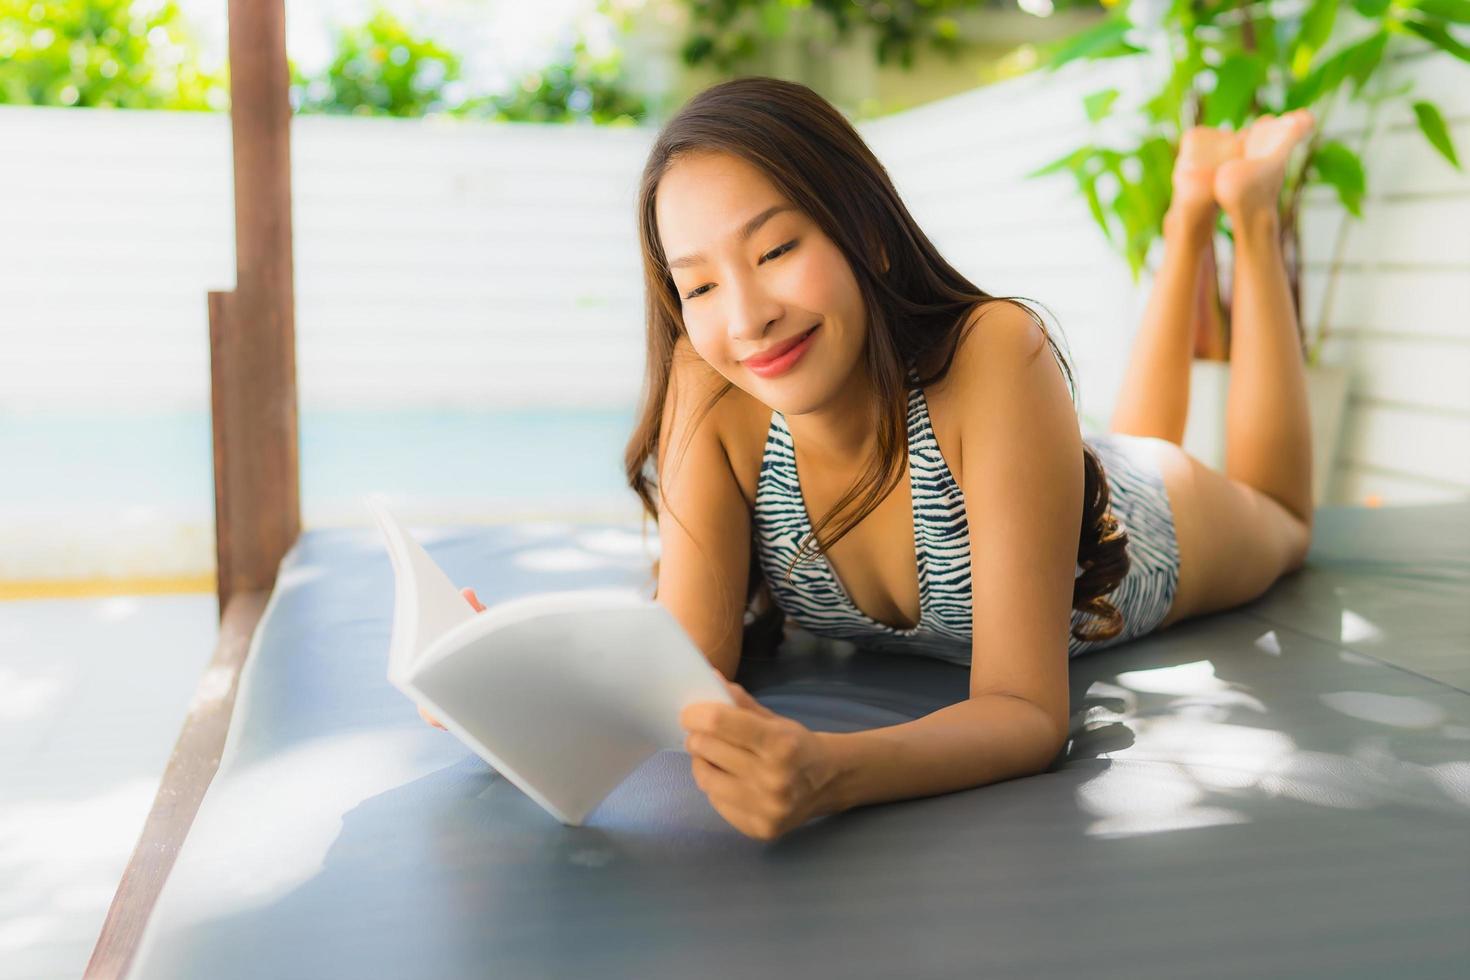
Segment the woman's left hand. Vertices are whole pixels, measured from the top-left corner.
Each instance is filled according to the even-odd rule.
[[[814,818],[835,811],[830,791],[837,771],[826,742],[809,729],[762,706],[739,685],[726,681],[736,706],[707,702],[689,705],[680,713],[680,725],[689,733],[685,741],[695,782],[721,816],[745,835],[768,842]]]

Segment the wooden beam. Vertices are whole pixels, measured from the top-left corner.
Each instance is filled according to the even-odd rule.
[[[235,591],[269,590],[281,560],[299,535],[300,521],[289,134],[290,114],[283,0],[229,0],[229,46],[237,267],[235,291],[209,293],[218,586],[221,615]]]
[[[223,617],[215,653],[199,684],[139,840],[120,881],[84,976],[85,980],[112,980],[125,976],[137,950],[141,935],[218,765],[233,708],[239,678],[253,634],[269,600],[267,591],[250,591],[233,595]]]

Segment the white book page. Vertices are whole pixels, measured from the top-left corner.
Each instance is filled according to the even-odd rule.
[[[685,706],[702,700],[734,705],[722,678],[664,606],[626,589],[584,589],[517,597],[476,613],[449,578],[376,498],[366,501],[385,537],[395,576],[394,614],[389,653],[389,680],[477,754],[561,822],[577,826],[636,767],[660,749],[682,750],[684,735],[677,718]]]
[[[684,706],[703,700],[734,704],[723,680],[668,611],[652,600],[610,590],[587,590],[511,599],[442,637],[420,660],[411,685],[423,700],[441,709],[437,717],[478,754],[564,824],[578,825],[623,779],[659,749],[682,750],[685,734],[677,719]]]
[[[408,679],[417,659],[437,640],[456,626],[474,619],[476,612],[454,584],[423,548],[389,512],[380,497],[370,496],[365,501],[384,536],[394,572],[394,612],[389,654],[389,678],[396,683]]]

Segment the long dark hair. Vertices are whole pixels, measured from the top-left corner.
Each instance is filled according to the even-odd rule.
[[[1066,377],[1075,404],[1076,390],[1071,368],[1041,317],[1016,297],[995,297],[981,290],[948,264],[910,215],[882,165],[840,112],[807,86],[766,77],[745,77],[713,85],[692,98],[659,132],[643,171],[637,205],[644,272],[647,340],[645,377],[638,419],[624,453],[626,477],[650,518],[659,517],[655,497],[660,430],[676,344],[684,331],[680,302],[657,231],[655,209],[658,183],[677,157],[693,152],[721,152],[737,156],[760,170],[775,188],[809,216],[842,251],[852,267],[868,313],[865,365],[880,405],[876,450],[862,474],[828,513],[817,520],[796,558],[816,559],[864,519],[900,483],[907,450],[908,366],[916,368],[920,387],[928,387],[947,375],[971,312],[987,302],[1010,302],[1024,310],[1041,328]],[[1122,613],[1104,598],[1120,584],[1129,568],[1125,533],[1109,511],[1109,491],[1100,460],[1084,443],[1084,502],[1072,605],[1093,620],[1071,630],[1080,641],[1112,638],[1122,630]],[[744,648],[770,651],[780,638],[784,617],[770,595],[753,541],[746,600]],[[702,407],[689,433],[734,385],[726,381]]]

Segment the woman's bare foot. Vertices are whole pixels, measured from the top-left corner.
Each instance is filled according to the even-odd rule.
[[[1227,162],[1241,156],[1241,134],[1212,127],[1196,126],[1183,133],[1172,175],[1173,192],[1170,209],[1189,224],[1213,221],[1216,204],[1214,187],[1218,168]]]
[[[1300,109],[1279,117],[1266,115],[1258,119],[1241,134],[1241,156],[1221,164],[1215,176],[1214,195],[1217,202],[1234,219],[1264,211],[1274,214],[1284,179],[1287,159],[1291,151],[1312,129],[1316,120],[1308,110]]]

